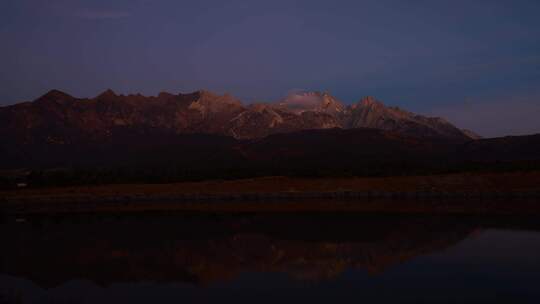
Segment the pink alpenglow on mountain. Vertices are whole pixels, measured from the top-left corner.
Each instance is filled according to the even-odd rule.
[[[278,133],[285,133],[311,129],[338,129],[371,128],[397,132],[408,136],[425,137],[437,137],[462,141],[479,138],[473,132],[459,129],[443,119],[422,116],[393,107],[388,107],[372,97],[366,97],[351,105],[346,105],[327,93],[313,92],[299,92],[290,94],[278,102],[270,103],[259,103],[244,105],[237,99],[229,95],[219,95],[203,90],[187,94],[160,93],[157,97],[146,97],[139,94],[133,95],[118,95],[110,89],[92,99],[73,97],[57,90],[53,90],[33,101],[0,108],[0,130],[7,135],[15,135],[18,140],[29,142],[36,140],[45,140],[53,142],[69,142],[69,134],[81,132],[96,138],[105,138],[116,127],[149,128],[180,134],[213,134],[231,136],[237,139],[255,139]]]

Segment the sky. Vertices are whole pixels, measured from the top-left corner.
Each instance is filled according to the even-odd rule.
[[[59,89],[77,97],[92,97],[109,88],[121,94],[138,93],[156,96],[159,92],[184,93],[202,89],[231,94],[245,102],[274,101],[295,90],[327,91],[346,103],[356,102],[363,96],[372,95],[386,103],[424,114],[444,117],[461,127],[471,129],[484,136],[520,135],[540,132],[540,0],[452,0],[400,0],[310,1],[204,0],[192,1],[170,0],[1,0],[0,8],[0,106],[35,99],[51,89]]]

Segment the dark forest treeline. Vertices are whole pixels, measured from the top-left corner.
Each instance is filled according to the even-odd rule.
[[[269,176],[280,176],[314,178],[349,177],[372,177],[424,175],[470,172],[497,173],[523,171],[540,171],[540,161],[523,161],[525,162],[466,163],[434,167],[418,167],[413,164],[397,163],[390,163],[383,166],[344,168],[334,168],[324,167],[312,168],[291,166],[287,168],[239,167],[205,168],[191,168],[171,166],[163,167],[144,167],[136,168],[130,167],[108,168],[70,168],[43,170],[33,170],[22,176],[13,177],[5,176],[0,178],[0,187],[4,189],[16,188],[18,183],[23,183],[30,187],[44,187],[136,183],[169,183],[189,181],[218,180],[228,180]]]
[[[9,173],[0,173],[0,188],[14,188],[21,182],[33,187],[126,183],[164,183],[218,179],[232,179],[271,176],[309,177],[313,178],[336,177],[423,175],[466,172],[500,172],[540,170],[540,136],[509,137],[461,142],[454,142],[433,138],[414,138],[376,129],[357,129],[349,130],[331,129],[305,131],[294,133],[273,135],[263,139],[251,141],[238,141],[228,137],[208,135],[191,135],[123,133],[106,141],[92,142],[85,139],[71,144],[57,145],[46,143],[37,143],[26,147],[0,146],[0,168]]]

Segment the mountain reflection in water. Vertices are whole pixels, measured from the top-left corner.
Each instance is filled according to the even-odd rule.
[[[414,263],[416,258],[442,252],[468,238],[480,234],[487,229],[513,229],[540,230],[540,224],[535,218],[474,216],[359,214],[248,214],[239,215],[183,213],[177,214],[153,213],[122,215],[73,215],[28,217],[23,220],[10,217],[2,219],[0,236],[3,245],[0,263],[0,293],[25,299],[31,292],[18,290],[16,281],[32,282],[42,292],[58,289],[82,280],[106,289],[120,284],[149,283],[161,285],[178,284],[207,289],[236,282],[241,286],[243,276],[286,276],[288,284],[329,284],[352,272],[367,273],[371,278],[384,277],[386,272],[409,262]],[[540,255],[540,244],[534,248]]]

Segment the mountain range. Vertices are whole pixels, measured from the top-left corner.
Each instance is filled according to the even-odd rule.
[[[276,102],[245,105],[230,95],[218,95],[205,91],[177,95],[162,93],[154,97],[138,95],[118,95],[109,90],[92,99],[79,99],[62,92],[53,90],[32,102],[26,102],[0,108],[0,171],[23,169],[27,172],[42,171],[31,176],[37,184],[132,182],[168,182],[217,178],[239,178],[274,175],[295,176],[355,176],[427,174],[473,170],[528,169],[540,168],[540,135],[520,136],[482,139],[470,131],[460,129],[441,118],[426,117],[394,107],[388,107],[372,97],[366,97],[351,105],[345,105],[327,93],[311,92],[294,93]],[[58,173],[57,169],[68,169],[68,173]]]
[[[72,141],[74,137],[107,138],[115,128],[150,128],[178,134],[212,134],[230,136],[241,140],[262,138],[272,134],[296,132],[301,130],[338,128],[342,129],[371,128],[397,132],[401,134],[419,137],[436,137],[462,141],[479,138],[473,132],[459,129],[441,118],[426,117],[394,107],[389,107],[372,97],[366,97],[351,105],[346,105],[327,93],[313,92],[299,92],[290,94],[281,100],[270,103],[256,103],[245,105],[231,95],[217,95],[204,90],[186,94],[177,94],[161,93],[155,97],[147,97],[140,95],[118,95],[109,89],[93,99],[79,99],[57,90],[53,90],[33,101],[0,108],[0,131],[4,137],[25,143],[44,141],[54,144],[60,144]]]

